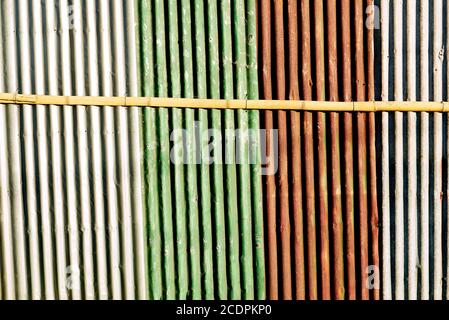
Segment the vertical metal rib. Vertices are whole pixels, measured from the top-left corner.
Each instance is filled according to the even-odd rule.
[[[36,300],[43,299],[41,278],[40,241],[40,233],[37,202],[37,193],[36,188],[37,184],[37,175],[35,167],[35,154],[36,148],[35,146],[34,107],[30,106],[22,106],[23,120],[23,132],[24,138],[26,181],[26,202],[28,226],[29,260],[31,283],[31,299]],[[32,59],[30,48],[30,37],[29,8],[27,0],[20,0],[18,5],[19,15],[19,25],[20,53],[21,75],[21,92],[25,94],[32,94],[32,89],[31,67]]]
[[[368,132],[369,154],[369,201],[370,205],[369,209],[370,227],[370,265],[374,267],[374,278],[370,284],[373,285],[371,297],[375,300],[380,300],[380,288],[379,269],[380,265],[379,256],[379,213],[377,195],[377,161],[376,138],[376,120],[375,113],[372,112],[368,114]],[[375,24],[377,19],[373,0],[367,0],[367,34],[366,38],[367,46],[367,89],[368,87],[367,97],[369,101],[375,101],[375,69],[374,32]]]
[[[195,112],[192,108],[185,110],[186,142],[187,177],[187,205],[188,219],[189,241],[190,269],[191,285],[191,297],[195,300],[200,300],[202,296],[201,272],[201,264],[200,257],[201,253],[200,244],[198,205],[199,197],[197,185],[197,161],[196,156],[198,147],[196,142],[195,121]],[[181,4],[182,37],[183,77],[183,83],[184,93],[183,97],[190,98],[194,98],[194,76],[193,57],[191,20],[192,18],[190,5],[190,1],[183,0]]]
[[[316,256],[317,252],[316,243],[316,229],[315,206],[314,158],[313,115],[311,112],[305,112],[304,117],[304,134],[305,170],[305,183],[309,188],[306,195],[307,225],[307,240],[308,290],[308,298],[311,300],[318,300],[317,275],[317,265]],[[302,53],[303,61],[302,65],[303,93],[304,100],[312,100],[311,42],[310,25],[310,0],[301,0],[301,14],[302,46]]]
[[[420,195],[420,244],[421,248],[420,255],[420,289],[421,287],[420,298],[423,300],[428,300],[430,296],[429,240],[429,222],[430,206],[429,191],[430,179],[429,175],[430,171],[430,154],[429,117],[429,113],[423,112],[420,116],[421,146],[420,149],[420,178],[421,182]],[[420,96],[420,101],[429,101],[429,53],[430,49],[429,38],[429,2],[426,0],[420,2]]]
[[[403,113],[399,112],[395,112],[395,188],[395,233],[394,237],[395,243],[395,300],[404,300],[404,283],[405,279],[404,270],[404,256],[405,252],[404,241],[404,194],[403,190],[404,186],[403,175],[404,152],[403,148]],[[395,101],[403,101],[403,59],[402,55],[403,49],[403,43],[402,39],[403,33],[403,2],[400,0],[394,0],[394,49],[395,53],[394,60],[394,97]]]
[[[84,299],[89,300],[95,299],[94,268],[92,234],[93,230],[91,218],[91,190],[89,178],[90,177],[89,166],[89,157],[86,157],[89,153],[88,128],[87,107],[82,106],[75,107],[77,128],[75,130],[77,138],[78,154],[77,158],[79,174],[79,197],[82,245],[82,255],[84,287]],[[75,74],[74,78],[76,95],[82,96],[86,95],[85,63],[84,58],[84,49],[83,10],[83,5],[81,0],[75,0],[73,4],[74,60]]]
[[[323,300],[330,300],[331,296],[330,289],[329,233],[328,218],[328,194],[327,171],[327,151],[326,114],[320,111],[317,115],[317,134],[318,156],[319,193],[320,237],[320,257],[321,279],[321,294]],[[315,51],[317,100],[322,101],[326,100],[325,61],[324,34],[324,16],[323,0],[314,1],[315,35]]]
[[[159,168],[161,179],[160,189],[161,191],[160,198],[162,210],[163,224],[164,247],[165,287],[166,299],[175,299],[176,292],[175,279],[174,246],[171,195],[170,161],[169,140],[169,119],[168,110],[159,108],[158,113],[159,128],[158,128],[160,148],[159,153]],[[156,51],[156,55],[157,77],[158,81],[157,86],[157,93],[159,97],[168,97],[168,84],[167,69],[165,35],[164,1],[158,0],[155,3],[155,13]],[[178,287],[178,295],[185,294]],[[170,56],[176,55],[170,49]],[[174,27],[170,20],[170,26]],[[178,280],[182,275],[178,274]],[[178,193],[178,188],[174,191]]]
[[[292,175],[292,188],[294,227],[295,277],[295,296],[297,300],[305,300],[306,291],[305,280],[304,236],[303,209],[303,205],[302,200],[303,196],[302,183],[301,153],[301,113],[292,111],[290,114],[291,138],[292,158],[291,157]],[[288,13],[289,75],[290,86],[289,93],[289,100],[300,100],[299,87],[299,52],[298,29],[298,5],[296,0],[290,0],[288,3]]]
[[[443,183],[442,178],[443,150],[443,121],[441,113],[434,113],[434,156],[433,160],[434,178],[434,192],[433,196],[434,204],[434,228],[433,233],[434,237],[433,241],[434,245],[433,260],[433,296],[434,300],[441,300],[442,296],[443,274],[442,270],[443,266],[442,255],[442,213]],[[433,60],[433,67],[434,101],[443,101],[443,61],[444,57],[443,36],[443,2],[440,0],[435,0],[433,17],[434,27]]]
[[[241,240],[242,288],[242,298],[246,300],[254,300],[254,294],[253,250],[252,235],[253,225],[252,218],[251,197],[240,197],[240,214]],[[234,24],[235,48],[237,99],[248,99],[247,49],[246,40],[246,28],[245,1],[238,0],[234,2]],[[236,135],[237,149],[237,159],[239,174],[239,193],[251,195],[251,183],[249,157],[248,110],[237,110],[237,121],[239,133]]]
[[[186,299],[189,293],[190,286],[188,249],[189,241],[188,222],[186,202],[186,185],[184,160],[188,149],[184,147],[183,122],[183,118],[184,110],[176,108],[172,110],[173,135],[171,139],[176,147],[176,160],[174,164],[174,177],[176,221],[176,246],[177,250],[178,288],[179,299]],[[168,10],[170,66],[170,77],[171,89],[170,96],[180,98],[182,94],[181,74],[181,61],[179,45],[178,14],[178,1],[172,0],[168,2]]]
[[[119,206],[121,210],[119,217],[120,229],[121,227],[120,240],[122,261],[123,279],[123,292],[125,300],[135,300],[135,294],[134,257],[133,229],[131,196],[130,167],[130,160],[128,148],[130,147],[128,110],[125,108],[116,108],[115,113],[116,120],[117,154],[119,178]],[[112,28],[114,45],[114,86],[115,84],[114,93],[119,96],[127,96],[126,77],[126,66],[124,28],[124,13],[122,1],[114,1],[112,5],[112,15],[114,23]],[[131,146],[135,145],[135,141],[131,141]]]
[[[408,241],[407,245],[408,249],[408,300],[417,300],[418,282],[418,275],[417,273],[419,265],[418,256],[418,219],[417,196],[417,138],[416,134],[417,128],[417,120],[416,113],[410,112],[407,116],[408,160]],[[416,8],[416,1],[407,1],[407,59],[407,101],[416,101]]]
[[[159,212],[159,207],[157,157],[157,141],[156,118],[156,110],[153,108],[145,108],[144,111],[144,151],[145,191],[147,195],[145,202],[146,206],[146,216],[148,216],[148,237],[149,257],[150,299],[159,300],[162,298],[162,278],[161,237],[161,230]],[[141,20],[141,30],[142,64],[143,68],[142,72],[143,90],[144,96],[155,96],[156,92],[155,90],[154,47],[153,20],[153,7],[151,1],[147,0],[142,0],[140,4]]]
[[[13,241],[9,244],[14,247],[16,287],[17,298],[22,300],[28,298],[28,279],[26,246],[22,189],[22,164],[20,142],[21,138],[20,123],[20,114],[19,107],[15,105],[7,105],[7,123],[9,151],[7,159],[9,163],[11,207],[11,214],[13,230]],[[4,60],[6,67],[6,74],[5,81],[7,92],[18,92],[19,87],[16,39],[16,14],[14,1],[8,0],[3,3],[4,7],[4,19],[5,27],[4,42],[6,46],[6,54]]]
[[[142,123],[142,117],[141,108],[133,107],[126,110],[129,114],[130,130],[129,135],[131,150],[130,162],[131,166],[131,193],[134,240],[134,254],[136,285],[136,294],[138,300],[148,300],[148,263],[146,239],[147,235],[146,230],[147,221],[144,210],[143,203],[143,169],[142,140],[143,136]],[[139,30],[138,17],[138,4],[136,0],[126,1],[126,31],[127,63],[128,94],[131,96],[140,96],[140,55],[138,51],[139,40],[138,37]]]
[[[213,196],[214,204],[213,208],[214,212],[216,241],[216,257],[217,265],[216,269],[217,277],[217,296],[220,300],[224,300],[228,298],[227,265],[226,224],[225,213],[224,179],[223,170],[222,139],[214,139],[213,150],[213,155],[215,160],[213,166]],[[217,99],[221,98],[220,91],[220,71],[219,34],[219,28],[217,0],[208,0],[208,27],[209,49],[209,68],[210,98]],[[222,132],[222,112],[218,110],[211,110],[212,128],[218,132]]]
[[[12,245],[13,241],[13,230],[11,212],[11,204],[9,181],[10,177],[8,165],[9,161],[8,142],[7,112],[8,106],[4,105],[0,105],[0,151],[4,156],[0,157],[0,180],[2,187],[0,191],[1,219],[1,243],[2,247],[1,251],[2,255],[2,275],[0,280],[4,283],[2,295],[7,300],[12,300],[16,298],[16,292],[14,264],[14,254]],[[0,19],[0,26],[2,26],[0,33],[0,66],[5,66],[5,60],[3,53],[4,38],[7,38],[3,34],[3,6],[1,6]],[[5,73],[3,68],[0,73],[0,90],[5,93],[5,81],[4,77]]]
[[[209,146],[209,138],[206,133],[209,128],[208,119],[210,112],[207,110],[199,110],[199,151],[201,164],[200,167],[200,177],[201,185],[200,189],[201,209],[202,250],[202,262],[201,267],[204,274],[203,278],[204,290],[203,297],[207,300],[213,300],[215,295],[214,280],[213,238],[212,219],[212,204],[210,168],[209,164],[206,160],[210,153]],[[205,11],[204,0],[195,0],[194,7],[195,34],[194,32],[195,53],[197,60],[196,72],[197,74],[196,81],[198,98],[208,98],[207,60],[202,58],[207,55],[206,42],[206,36]]]
[[[265,177],[266,211],[268,250],[268,269],[269,291],[269,300],[278,300],[278,268],[277,247],[276,224],[276,193],[275,176],[273,172]],[[262,28],[262,63],[263,85],[263,98],[267,100],[272,100],[272,71],[271,67],[272,63],[271,36],[271,23],[267,23],[271,18],[271,5],[269,0],[263,0],[261,4]],[[273,121],[273,112],[266,110],[264,113],[264,119],[266,134],[266,156],[272,153],[274,140],[272,139]]]
[[[259,110],[250,110],[249,112],[250,144],[251,182],[254,232],[253,237],[255,273],[255,299],[260,300],[266,300],[266,295],[265,252],[264,239],[263,193],[262,184],[261,138],[259,131],[261,124]],[[258,18],[256,13],[258,5],[257,0],[249,0],[246,8],[247,16],[247,26],[246,30],[248,62],[248,99],[259,99],[259,76],[258,71],[257,28]]]
[[[47,106],[37,105],[36,110],[37,136],[38,152],[39,157],[38,160],[39,184],[40,197],[39,201],[40,205],[39,211],[41,216],[42,240],[45,293],[45,300],[54,300],[56,296],[55,287],[55,272],[54,268],[55,264],[52,221],[50,209],[51,204],[50,183],[48,138],[50,133],[47,126],[48,118]],[[35,74],[35,90],[36,94],[46,94],[44,51],[43,24],[41,2],[33,1],[32,11],[33,15],[34,60]]]
[[[340,118],[338,113],[332,113],[330,116],[331,138],[331,165],[332,187],[332,213],[333,257],[333,292],[332,297],[337,300],[343,300],[345,296],[344,276],[343,247],[343,225],[342,208],[341,185],[340,148],[340,127],[339,120]],[[339,101],[338,71],[337,31],[337,5],[336,0],[327,0],[328,45],[329,94],[329,101]]]
[[[81,269],[79,251],[80,247],[79,240],[78,213],[77,209],[78,205],[75,170],[74,123],[73,124],[74,107],[70,106],[63,106],[64,145],[65,157],[65,179],[66,205],[68,224],[69,263],[66,271],[71,280],[68,286],[73,300],[81,300],[81,286],[80,271]],[[67,0],[63,0],[59,2],[59,19],[61,27],[61,35],[60,39],[62,76],[62,95],[72,95],[71,60],[71,46],[69,30],[69,9]]]
[[[225,140],[225,152],[226,184],[228,221],[227,222],[229,254],[228,262],[230,269],[230,291],[229,298],[233,300],[237,300],[241,299],[240,266],[240,253],[239,249],[240,245],[239,234],[239,218],[237,194],[237,175],[234,133],[230,136],[226,135]],[[234,94],[233,84],[234,79],[233,74],[233,53],[231,3],[231,0],[223,0],[221,3],[221,36],[222,42],[223,84],[223,98],[228,99],[234,99]],[[230,133],[235,131],[235,112],[232,110],[225,110],[225,130],[228,129]]]
[[[58,297],[61,301],[68,299],[68,294],[66,284],[67,252],[66,251],[66,228],[63,191],[62,168],[63,163],[61,157],[62,153],[61,144],[61,135],[62,131],[60,106],[50,106],[50,127],[51,150],[53,205],[56,249],[56,261]],[[48,94],[55,95],[59,94],[58,77],[58,55],[57,26],[56,5],[54,0],[46,1],[46,33],[47,55]]]
[[[353,165],[354,161],[353,150],[353,117],[352,113],[344,113],[344,159],[345,201],[345,239],[345,249],[346,255],[345,259],[346,267],[347,289],[347,298],[350,300],[356,300],[356,294],[355,246],[354,213],[354,180]],[[351,27],[351,5],[350,0],[343,0],[341,6],[342,26],[341,24],[342,33],[343,89],[343,95],[344,101],[352,101],[352,60],[351,35],[350,31]]]
[[[382,203],[382,292],[383,300],[392,300],[392,288],[390,248],[390,197],[389,152],[389,114],[385,111],[382,115]],[[381,26],[382,30],[381,37],[382,73],[382,101],[389,101],[389,55],[390,49],[389,45],[390,25],[390,0],[382,0],[381,5]]]
[[[278,119],[279,141],[279,179],[278,183],[279,187],[280,207],[280,234],[282,253],[281,251],[282,263],[282,284],[283,300],[292,300],[291,258],[291,253],[290,242],[291,232],[289,212],[288,156],[287,131],[287,115],[285,111],[278,111],[277,115]],[[285,59],[284,36],[284,18],[283,14],[284,4],[283,0],[279,0],[274,3],[275,24],[276,64],[277,93],[276,98],[280,100],[285,100],[286,90]]]
[[[117,198],[116,182],[118,181],[117,176],[116,151],[115,145],[116,131],[115,124],[114,109],[106,106],[103,110],[103,116],[105,137],[105,152],[104,159],[107,159],[106,164],[106,183],[108,222],[109,250],[109,265],[111,284],[112,299],[116,300],[120,300],[122,296],[121,265],[120,249],[119,218],[119,202]],[[102,73],[102,96],[113,96],[113,78],[112,51],[110,42],[111,36],[110,13],[109,1],[105,0],[100,0],[100,24],[101,58]]]
[[[369,292],[367,287],[368,265],[368,216],[367,163],[367,117],[366,113],[357,113],[358,159],[357,163],[358,167],[359,214],[360,268],[361,279],[360,280],[360,289],[361,287],[360,298],[363,300],[369,300]],[[365,101],[366,97],[366,84],[364,58],[364,31],[363,6],[363,0],[356,0],[354,4],[355,40],[355,53],[356,75],[356,95],[357,101]]]
[[[98,299],[104,300],[109,298],[109,278],[107,256],[106,230],[105,201],[103,177],[103,153],[102,145],[103,127],[101,123],[101,108],[94,106],[89,107],[90,127],[90,138],[92,154],[92,180],[94,212],[96,257],[95,255],[96,267],[96,282],[98,293]],[[100,93],[100,85],[97,36],[98,32],[96,16],[97,6],[94,1],[86,1],[87,27],[87,31],[88,65],[88,93],[93,96],[98,96]]]

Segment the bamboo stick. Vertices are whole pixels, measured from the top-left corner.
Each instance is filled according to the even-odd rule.
[[[217,142],[214,138],[213,151],[213,155],[215,160],[213,166],[213,189],[215,228],[216,240],[216,256],[217,266],[216,270],[217,276],[217,297],[221,300],[226,300],[228,297],[227,262],[226,257],[227,250],[226,237],[225,200],[223,182],[223,168],[222,141]],[[220,99],[220,74],[219,41],[218,12],[216,0],[208,0],[208,27],[209,49],[209,69],[210,93],[212,99]],[[218,110],[211,110],[212,129],[222,132],[222,113]]]

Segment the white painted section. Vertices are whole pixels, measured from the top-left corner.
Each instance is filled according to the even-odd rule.
[[[390,179],[389,171],[390,167],[389,160],[389,113],[385,112],[382,115],[382,202],[382,298],[385,300],[392,300],[391,256],[390,245]],[[390,24],[389,22],[390,16],[389,14],[390,0],[382,0],[381,5],[381,29],[382,27],[381,40],[382,70],[382,101],[389,101],[389,62],[390,58],[389,53],[390,48],[389,43]]]

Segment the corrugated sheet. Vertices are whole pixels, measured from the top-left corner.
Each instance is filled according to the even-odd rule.
[[[3,298],[8,299],[130,299],[147,297],[146,248],[142,191],[140,113],[139,109],[55,106],[17,106],[1,106],[2,150],[1,180],[2,248],[2,270]],[[139,89],[136,67],[136,3],[100,1],[97,6],[94,2],[72,1],[10,1],[1,3],[2,29],[2,91],[12,92],[63,95],[135,95]]]
[[[265,274],[261,172],[260,161],[252,165],[249,160],[250,142],[252,154],[260,154],[260,142],[246,139],[243,135],[235,142],[228,140],[224,143],[196,138],[196,131],[211,128],[223,133],[227,130],[241,129],[246,134],[249,129],[259,129],[259,111],[236,111],[163,109],[157,110],[147,108],[144,112],[145,134],[145,163],[147,208],[150,218],[150,247],[150,263],[151,293],[153,298],[234,299],[265,299]],[[252,99],[258,98],[256,47],[255,1],[158,1],[141,1],[141,33],[144,94],[148,96],[198,98]],[[188,159],[187,163],[170,164],[169,145],[180,142],[182,146],[177,149],[179,159]],[[210,165],[203,163],[196,165],[198,151],[202,154],[213,152],[217,161]],[[185,134],[169,135],[178,129],[186,129]]]
[[[363,113],[358,114],[278,112],[265,111],[265,129],[275,128],[279,130],[279,174],[266,177],[266,192],[269,299],[366,299],[379,297],[379,290],[368,290],[369,277],[378,265],[376,165],[374,133],[375,126],[374,115]],[[262,1],[260,13],[261,19],[261,58],[263,97],[267,99],[291,99],[344,101],[374,99],[374,52],[373,31],[366,28],[364,23],[371,1]],[[294,226],[291,234],[291,220]]]
[[[0,151],[1,261],[0,298],[9,299],[265,299],[265,264],[260,139],[258,135],[249,136],[248,129],[259,129],[259,111],[252,111],[136,108],[81,106],[0,106]],[[256,28],[256,1],[112,1],[52,0],[46,1],[10,0],[1,2],[1,54],[0,91],[30,94],[112,96],[157,96],[244,99],[258,99]],[[240,129],[241,135],[222,144],[206,135],[210,127],[217,130],[225,140],[225,130]],[[221,162],[197,161],[211,153]],[[172,149],[180,141],[181,149]]]
[[[400,300],[405,299],[440,300],[447,297],[447,247],[447,151],[447,118],[440,113],[431,114],[425,113],[416,114],[417,113],[383,113],[382,118],[381,143],[382,167],[382,278],[383,298]],[[378,45],[379,59],[381,63],[378,92],[382,100],[433,101],[447,100],[447,26],[447,2],[438,0],[406,1],[386,1],[379,1],[381,13],[381,20]]]

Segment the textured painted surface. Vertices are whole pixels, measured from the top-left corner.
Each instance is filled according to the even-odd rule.
[[[442,114],[416,113],[395,113],[395,122],[387,112],[382,115],[382,163],[381,167],[382,183],[382,298],[386,300],[418,299],[427,300],[431,299],[438,300],[445,299],[447,270],[444,270],[447,247],[447,188],[447,122]],[[430,0],[417,2],[407,1],[385,1],[379,1],[381,12],[381,21],[377,51],[381,62],[381,71],[376,93],[382,100],[433,101],[447,100],[447,70],[446,33],[448,21],[446,17],[447,5],[444,1]]]
[[[266,177],[266,204],[269,292],[269,299],[364,299],[375,298],[379,295],[368,287],[369,263],[378,264],[377,242],[377,198],[375,136],[375,119],[373,114],[360,113],[353,118],[352,113],[342,114],[317,112],[292,113],[265,111],[265,129],[279,129],[279,173],[274,177]],[[262,86],[265,99],[291,99],[345,101],[373,99],[374,87],[374,56],[373,31],[368,32],[364,25],[367,13],[365,1],[302,1],[263,1],[260,9],[262,53],[260,57]],[[351,36],[351,24],[356,32]],[[353,128],[354,119],[357,126]]]

